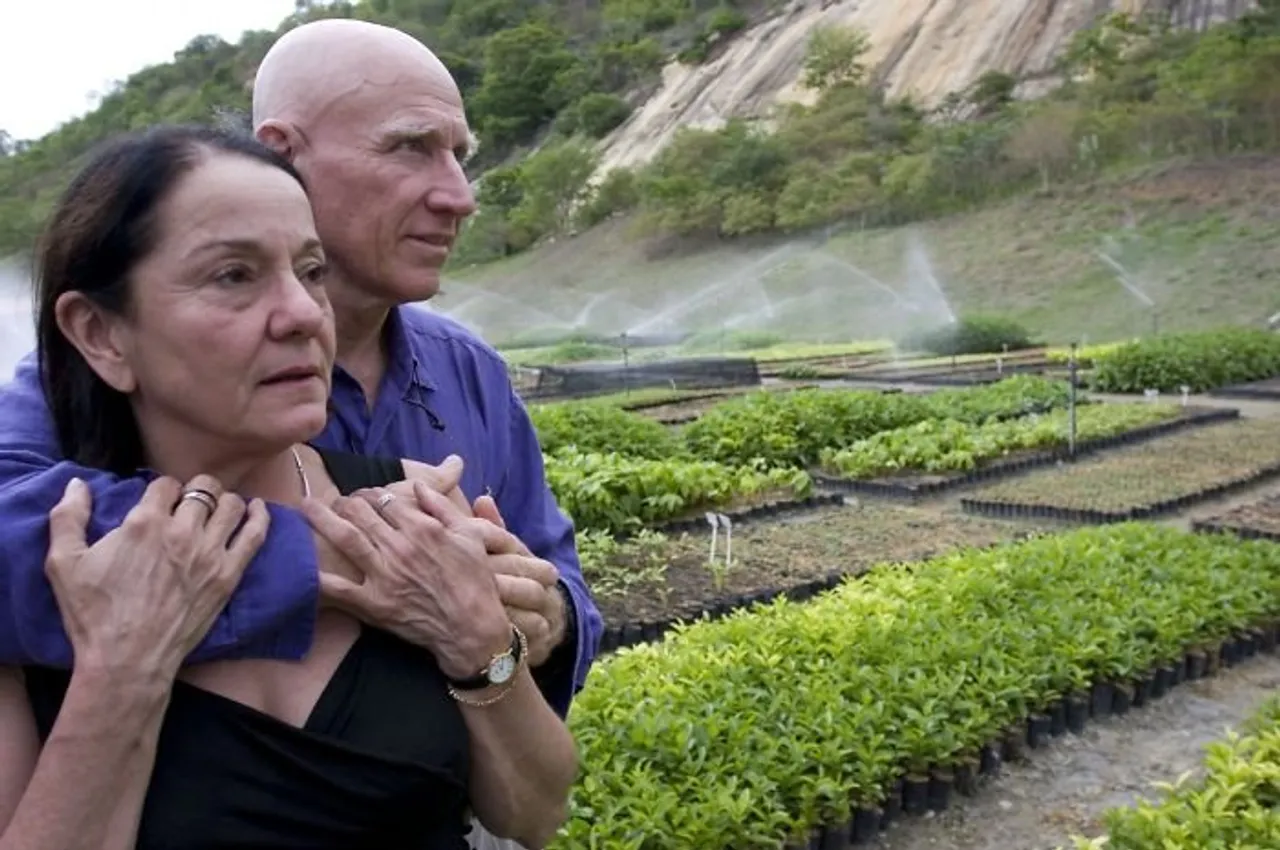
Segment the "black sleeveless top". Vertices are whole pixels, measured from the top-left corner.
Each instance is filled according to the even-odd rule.
[[[468,829],[469,732],[432,655],[387,633],[366,626],[334,673],[303,728],[299,729],[242,704],[184,682],[176,682],[159,737],[156,761],[143,809],[136,850],[465,850]],[[325,466],[342,494],[404,478],[401,463],[321,450]],[[69,671],[29,667],[23,672],[42,742],[48,738],[70,680]]]

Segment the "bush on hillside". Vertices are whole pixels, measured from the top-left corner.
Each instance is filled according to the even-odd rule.
[[[1091,386],[1098,392],[1139,393],[1149,389],[1172,393],[1180,392],[1183,386],[1194,392],[1280,376],[1280,334],[1250,328],[1226,328],[1210,331],[1162,335],[1123,344],[1096,357]]]
[[[950,355],[997,353],[1026,349],[1035,345],[1028,330],[1021,324],[1011,319],[995,316],[965,316],[952,323],[904,338],[899,345],[903,350],[924,352],[941,356]]]

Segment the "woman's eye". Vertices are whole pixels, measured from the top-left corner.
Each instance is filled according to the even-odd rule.
[[[217,283],[225,285],[235,285],[242,284],[249,281],[252,277],[250,271],[246,268],[242,266],[233,266],[221,270],[214,275],[214,279]]]

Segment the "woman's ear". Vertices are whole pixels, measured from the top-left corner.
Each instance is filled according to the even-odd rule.
[[[58,327],[66,338],[80,353],[96,374],[113,389],[126,394],[136,390],[136,378],[127,355],[127,334],[123,318],[106,311],[96,305],[80,292],[66,292],[59,297],[55,306],[55,315]]]

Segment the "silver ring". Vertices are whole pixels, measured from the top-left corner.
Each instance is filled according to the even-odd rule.
[[[375,506],[378,511],[382,512],[390,503],[396,499],[396,495],[390,492],[386,492],[379,497]]]
[[[217,501],[213,495],[205,490],[195,488],[183,492],[180,498],[179,503],[190,500],[199,502],[207,508],[210,515],[216,510],[217,505]]]

